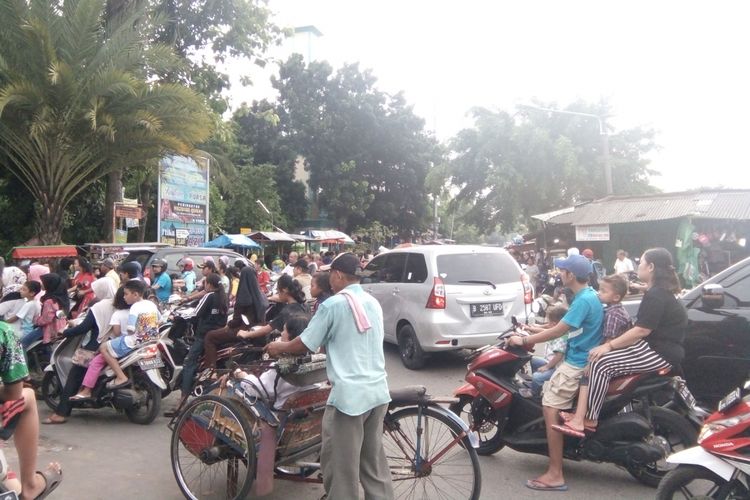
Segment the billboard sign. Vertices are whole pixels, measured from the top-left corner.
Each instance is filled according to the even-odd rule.
[[[158,231],[158,242],[181,246],[203,246],[209,239],[208,229],[209,205],[209,162],[207,158],[201,157],[168,156],[161,160],[159,172]]]
[[[589,226],[575,226],[576,232],[576,241],[610,241],[610,229],[609,225],[591,225]]]

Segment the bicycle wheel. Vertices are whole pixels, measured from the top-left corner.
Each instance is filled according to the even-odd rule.
[[[192,400],[181,413],[174,428],[171,443],[171,456],[172,468],[179,487],[186,498],[195,500],[222,499],[222,500],[247,498],[251,489],[255,472],[255,452],[252,427],[250,420],[237,404],[227,399],[212,395],[205,395]]]
[[[476,449],[472,448],[468,437],[457,438],[463,431],[460,426],[438,410],[428,407],[422,409],[421,424],[421,437],[418,431],[418,407],[407,407],[385,417],[383,443],[392,475],[395,499],[429,499],[442,498],[475,500],[479,499],[481,490],[481,473]],[[417,445],[420,451],[417,456]]]

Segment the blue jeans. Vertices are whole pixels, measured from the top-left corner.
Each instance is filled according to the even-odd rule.
[[[43,328],[39,327],[33,330],[21,338],[21,344],[25,352],[32,343],[43,338]]]
[[[541,394],[542,387],[546,381],[548,381],[552,376],[555,370],[553,369],[542,372],[537,371],[547,364],[547,360],[540,357],[534,357],[530,360],[532,371],[532,384],[531,389],[534,395],[537,396]]]
[[[193,380],[198,367],[198,361],[204,350],[204,335],[198,335],[195,338],[183,363],[183,367],[181,383],[182,398],[186,398],[191,392],[194,380]]]

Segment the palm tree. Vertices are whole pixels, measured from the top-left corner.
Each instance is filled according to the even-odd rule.
[[[44,243],[59,243],[65,209],[72,199],[95,181],[110,172],[148,163],[170,153],[189,154],[197,143],[210,137],[212,124],[204,99],[184,86],[158,83],[158,77],[172,71],[178,60],[169,48],[151,43],[150,24],[144,3],[134,2],[112,19],[105,19],[105,0],[3,0],[0,4],[0,157],[31,193],[38,205],[36,222],[39,239]]]

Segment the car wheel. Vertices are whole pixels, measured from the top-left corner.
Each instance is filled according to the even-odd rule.
[[[407,324],[398,329],[398,341],[399,351],[402,362],[406,368],[413,370],[417,370],[424,367],[426,360],[426,355],[423,350],[416,335],[412,326]]]

